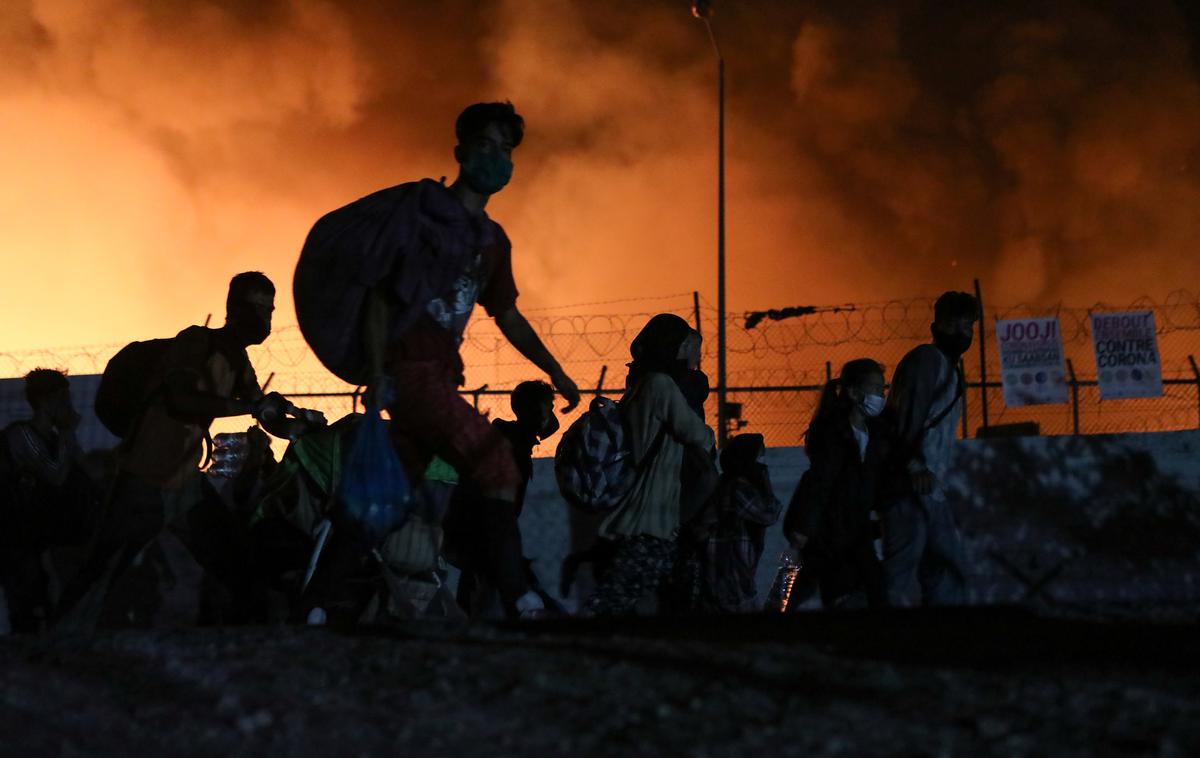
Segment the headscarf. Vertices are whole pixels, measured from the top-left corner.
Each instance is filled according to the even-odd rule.
[[[633,360],[629,365],[627,388],[649,373],[663,373],[672,377],[690,406],[700,417],[704,418],[704,406],[710,391],[708,377],[701,371],[688,369],[686,360],[679,357],[681,349],[689,337],[697,333],[685,319],[673,314],[666,313],[654,316],[634,339],[630,349]]]
[[[679,355],[680,349],[689,335],[693,330],[686,320],[674,314],[664,313],[653,317],[632,341],[630,349],[633,361],[629,364],[629,378],[631,382],[648,373],[657,372],[675,375],[683,365]]]

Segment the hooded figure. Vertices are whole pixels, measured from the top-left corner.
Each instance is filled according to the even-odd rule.
[[[627,388],[650,372],[662,373],[671,377],[684,395],[689,405],[700,417],[704,417],[704,406],[710,391],[708,376],[699,370],[700,347],[701,339],[699,334],[682,318],[674,314],[658,314],[651,319],[631,343],[632,362],[628,364]]]
[[[686,320],[674,314],[663,313],[651,318],[631,343],[630,350],[633,361],[629,364],[630,372],[627,383],[631,384],[646,373],[654,371],[671,374],[684,365],[685,361],[680,355],[680,348],[693,330]]]
[[[702,337],[685,319],[673,314],[658,314],[651,319],[630,345],[633,361],[629,364],[629,377],[626,384],[630,387],[648,373],[656,372],[670,376],[683,395],[688,405],[701,420],[705,419],[704,407],[710,393],[708,376],[699,369]],[[685,450],[680,470],[681,490],[680,495],[681,517],[684,522],[692,519],[712,494],[718,479],[715,455],[695,448]]]
[[[765,444],[761,434],[742,434],[732,438],[721,454],[721,478],[710,505],[701,559],[699,605],[701,610],[713,612],[748,612],[758,610],[755,575],[762,554],[766,528],[774,524],[780,515],[781,504],[774,495],[765,463]]]
[[[701,455],[711,455],[713,434],[680,389],[675,377],[694,369],[698,358],[696,332],[681,318],[668,313],[653,317],[630,346],[632,356],[626,394],[620,403],[638,476],[627,498],[600,524],[600,537],[615,540],[613,566],[587,603],[588,611],[597,615],[618,615],[630,613],[645,594],[658,593],[673,571],[676,553],[675,537],[681,523],[681,481],[685,451],[693,449]]]

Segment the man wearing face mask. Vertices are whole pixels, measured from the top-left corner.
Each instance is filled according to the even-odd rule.
[[[277,393],[263,394],[245,348],[264,342],[271,332],[275,287],[260,271],[235,275],[229,285],[224,326],[216,329],[200,326],[188,327],[164,345],[161,355],[146,370],[154,376],[146,383],[152,390],[118,449],[118,473],[88,559],[64,594],[61,629],[88,631],[99,621],[110,586],[164,528],[172,530],[201,564],[235,597],[234,621],[250,617],[248,549],[232,513],[200,470],[209,429],[214,419],[250,415],[274,436],[288,438],[325,423],[322,415],[313,411],[299,411]]]
[[[952,605],[966,602],[965,561],[961,539],[946,496],[945,482],[951,466],[964,386],[960,365],[963,354],[971,347],[975,324],[980,315],[978,302],[971,294],[949,291],[936,300],[931,344],[921,345],[906,355],[897,368],[886,412],[894,426],[896,450],[891,484],[883,509],[885,587],[890,605]]]
[[[579,402],[579,390],[518,309],[518,293],[512,271],[512,246],[502,227],[484,211],[490,199],[507,185],[513,173],[512,154],[524,137],[524,122],[511,103],[473,103],[458,116],[455,127],[458,174],[451,184],[426,179],[381,190],[323,216],[311,230],[297,266],[294,289],[299,324],[311,348],[329,369],[349,383],[368,386],[367,403],[388,409],[396,449],[413,479],[419,477],[435,455],[451,464],[461,475],[477,483],[488,506],[511,519],[522,479],[513,461],[512,444],[460,395],[465,369],[459,350],[476,304],[481,305],[510,343],[549,378],[571,411]],[[521,602],[521,611],[536,612],[542,604],[532,595]]]

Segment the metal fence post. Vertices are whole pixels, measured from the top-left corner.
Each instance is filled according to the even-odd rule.
[[[489,384],[485,384],[476,389],[468,392],[473,395],[473,402],[474,408],[478,413],[481,394],[485,394],[489,387]]]
[[[1200,367],[1198,367],[1196,359],[1193,355],[1189,355],[1188,359],[1196,381],[1197,393],[1198,428],[1200,428]]]
[[[975,293],[979,310],[979,339],[981,406],[982,429],[987,430],[989,423],[989,413],[987,380],[986,321],[981,286],[979,279],[974,279]],[[965,391],[964,393],[964,416],[965,412]]]
[[[1066,360],[1069,375],[1072,395],[1073,429],[1075,435],[1080,435],[1080,429],[1079,392],[1079,386],[1071,358]]]
[[[968,387],[969,383],[966,382],[965,373],[965,362],[960,360],[959,369],[960,375],[964,384],[961,400],[961,426],[963,439],[969,439],[968,400]]]
[[[832,381],[832,365],[830,361],[826,361],[825,365],[825,369],[826,383]]]

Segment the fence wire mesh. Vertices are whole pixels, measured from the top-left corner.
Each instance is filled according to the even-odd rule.
[[[966,434],[973,436],[986,425],[1036,422],[1043,434],[1089,434],[1175,430],[1200,427],[1200,380],[1193,357],[1200,354],[1200,297],[1178,290],[1159,302],[1145,296],[1124,304],[1097,304],[1090,307],[987,307],[984,312],[985,356],[981,365],[979,339],[963,359],[969,387],[964,399]],[[861,357],[875,358],[891,372],[910,348],[928,340],[934,297],[919,297],[884,302],[831,305],[791,310],[800,314],[777,320],[767,316],[752,324],[744,313],[728,315],[728,402],[740,405],[734,424],[742,431],[763,433],[770,446],[800,445],[824,383],[846,361]],[[654,313],[671,312],[697,324],[704,337],[704,367],[716,383],[718,311],[707,301],[689,292],[660,298],[583,304],[527,312],[527,318],[568,372],[588,393],[619,395],[624,385],[629,343]],[[1058,315],[1066,354],[1076,374],[1070,404],[1009,409],[1004,406],[994,325],[998,319]],[[1155,313],[1165,386],[1162,397],[1140,400],[1100,401],[1091,346],[1090,313],[1117,310],[1151,310]],[[334,419],[353,410],[355,389],[339,381],[320,366],[295,326],[284,326],[264,344],[249,351],[261,381]],[[511,416],[506,392],[523,380],[540,378],[539,372],[507,342],[493,321],[482,317],[474,319],[464,336],[463,353],[467,365],[465,394],[480,410],[492,416]],[[110,345],[0,353],[0,375],[17,377],[36,367],[62,368],[76,374],[99,374],[120,345]],[[710,422],[716,419],[715,392],[708,405]],[[564,418],[565,429],[583,408]],[[542,449],[553,450],[553,439]]]

